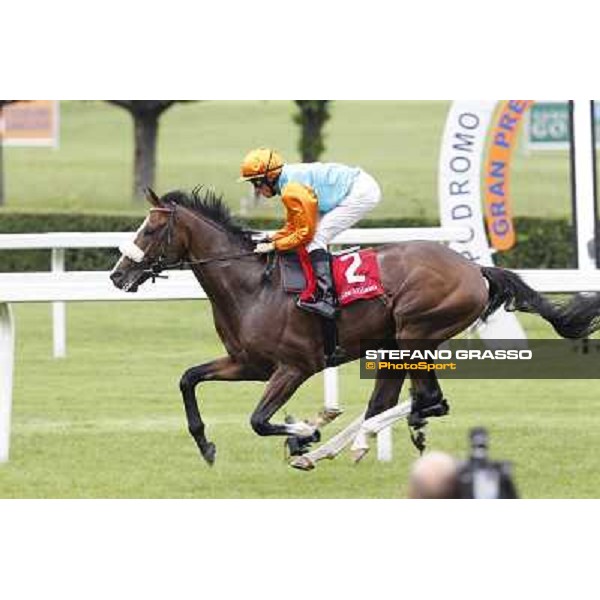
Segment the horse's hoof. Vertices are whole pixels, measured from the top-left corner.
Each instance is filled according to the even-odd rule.
[[[289,465],[294,468],[305,471],[309,471],[315,469],[315,463],[311,460],[305,456],[296,456],[289,460]]]
[[[311,444],[320,442],[321,438],[320,430],[316,429],[312,435],[308,437],[290,436],[287,437],[284,444],[289,456],[299,456],[305,454],[310,450]]]
[[[354,464],[358,464],[368,453],[370,449],[368,447],[366,448],[362,448],[356,449],[351,451],[351,457]]]
[[[424,430],[422,429],[414,431],[409,429],[411,440],[416,449],[418,450],[420,455],[422,455],[426,449],[426,436]]]
[[[423,407],[416,405],[413,400],[412,410],[408,418],[408,425],[414,429],[419,429],[426,425],[427,423],[426,419],[432,417],[441,417],[446,415],[449,413],[450,409],[449,405],[446,399],[442,399],[442,400],[431,405]]]
[[[407,422],[409,427],[416,431],[425,427],[428,423],[426,419],[422,415],[420,412],[411,412],[407,418]]]
[[[342,409],[330,408],[324,410],[320,412],[315,421],[310,424],[312,424],[319,428],[329,424],[343,413]]]
[[[209,466],[213,466],[215,461],[216,455],[216,447],[214,443],[208,442],[206,446],[202,451],[202,456]]]

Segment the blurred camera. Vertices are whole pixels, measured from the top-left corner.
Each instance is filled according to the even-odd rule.
[[[466,499],[513,499],[518,498],[517,491],[513,480],[511,463],[507,461],[491,461],[488,455],[489,437],[486,429],[479,427],[471,430],[469,435],[470,447],[470,457],[460,465],[458,475],[459,497]]]

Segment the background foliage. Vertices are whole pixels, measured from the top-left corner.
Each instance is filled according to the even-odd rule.
[[[574,255],[571,225],[564,219],[546,219],[531,217],[520,217],[515,220],[519,242],[511,251],[497,254],[496,259],[497,264],[511,268],[567,268],[573,266]],[[28,213],[4,213],[0,219],[0,233],[67,231],[136,231],[141,221],[141,216],[137,214],[128,214]],[[118,255],[117,249],[83,249],[66,251],[67,269],[92,270],[111,269]],[[0,271],[41,271],[49,269],[49,251],[0,251]],[[439,224],[432,219],[421,217],[365,219],[361,222],[361,227],[426,227]],[[281,220],[273,217],[251,217],[243,220],[251,229],[274,229],[280,225]]]
[[[59,150],[40,148],[5,148],[6,210],[23,210],[91,212],[144,212],[131,199],[133,163],[133,121],[127,113],[104,102],[61,102],[61,137]],[[423,217],[438,219],[437,172],[440,142],[449,102],[371,101],[335,101],[328,105],[329,119],[324,126],[325,148],[320,160],[360,165],[375,176],[382,185],[384,200],[372,214],[373,218]],[[299,128],[292,120],[299,109],[293,101],[207,101],[173,105],[161,118],[157,158],[157,191],[162,193],[177,188],[190,189],[199,184],[211,185],[221,192],[235,211],[239,211],[241,198],[249,195],[249,187],[236,182],[241,158],[250,148],[265,145],[277,147],[288,161],[299,161]],[[517,151],[511,173],[515,215],[568,218],[570,214],[569,162],[567,152],[532,152]],[[281,207],[278,202],[268,202],[251,209],[251,215],[281,217]]]

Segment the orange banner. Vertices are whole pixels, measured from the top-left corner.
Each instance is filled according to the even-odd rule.
[[[2,110],[2,123],[0,123],[0,136],[5,146],[58,146],[58,125],[59,117],[57,101],[38,100],[40,101],[23,101],[5,105]]]
[[[513,224],[512,200],[510,193],[510,168],[512,156],[517,143],[520,126],[526,111],[533,101],[525,100],[508,100],[502,102],[490,129],[490,139],[488,155],[484,167],[484,200],[486,223],[491,245],[497,250],[507,250],[513,247],[516,241],[516,236]]]

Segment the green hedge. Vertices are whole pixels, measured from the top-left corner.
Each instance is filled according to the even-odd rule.
[[[515,220],[518,243],[511,251],[496,254],[496,264],[510,268],[572,268],[575,263],[572,226],[566,220],[520,217]],[[32,213],[0,212],[0,233],[22,233],[62,231],[136,231],[143,217],[138,214],[92,214]],[[66,268],[70,270],[109,270],[119,257],[117,249],[83,249],[66,251]],[[4,251],[0,252],[0,271],[44,271],[50,269],[50,251]],[[438,226],[436,222],[423,218],[363,219],[360,227],[427,227]],[[279,220],[268,218],[251,218],[245,220],[249,227],[256,229],[273,229],[281,225]]]
[[[511,250],[506,252],[500,252],[495,255],[495,263],[499,266],[510,268],[576,268],[576,254],[574,244],[574,232],[572,224],[565,219],[545,219],[529,217],[515,218],[515,226],[517,234],[517,242]]]
[[[137,229],[142,219],[141,215],[125,214],[121,215],[107,214],[35,213],[0,212],[0,233],[25,233],[81,231],[131,231]],[[0,255],[0,272],[19,271],[46,271],[50,269],[50,250],[33,250],[13,251],[1,250]],[[66,269],[71,270],[106,270],[112,268],[119,255],[118,249],[75,249],[66,251]]]

